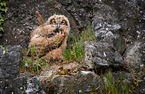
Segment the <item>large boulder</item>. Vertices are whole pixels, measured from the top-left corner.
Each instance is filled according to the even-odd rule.
[[[114,67],[119,67],[117,68],[124,66],[125,64],[125,63],[122,56],[117,52],[111,44],[104,42],[85,42],[84,45],[85,55],[84,59],[84,63],[87,65],[88,69],[102,68],[103,67],[105,68],[113,66]]]
[[[61,94],[59,93],[64,94],[77,94],[81,93],[90,94],[90,92],[99,92],[99,91],[101,88],[101,80],[100,76],[96,75],[94,72],[88,71],[80,71],[74,75],[70,76],[66,75],[51,75],[54,77],[50,78],[45,76],[46,77],[40,77],[42,85],[43,85],[43,87],[47,93],[48,94]]]
[[[145,49],[145,41],[141,40],[137,41],[136,41],[126,49],[124,56],[126,60],[126,62],[129,68],[136,69],[139,71],[139,70],[143,70],[145,62],[145,51],[144,53]]]
[[[19,45],[12,46],[8,45],[10,46],[4,46],[6,47],[0,46],[0,94],[20,94],[31,93],[35,94],[33,93],[45,94],[45,93],[42,88],[41,84],[39,83],[39,79],[36,77],[30,78],[30,76],[27,76],[23,74],[24,75],[20,75],[20,71],[19,68],[20,68],[19,66],[22,59],[22,47]]]
[[[113,39],[113,44],[116,49],[120,54],[124,54],[125,49],[136,40],[139,39],[143,39],[144,36],[145,38],[144,23],[144,19],[145,15],[143,12],[143,7],[141,3],[141,1],[137,0],[129,0],[131,1],[125,0],[118,0],[120,1],[114,0],[102,0],[104,1],[100,3],[96,3],[94,7],[94,16],[92,19],[92,28],[96,33],[97,40],[103,39],[104,35],[103,37],[102,33],[106,33],[111,32],[111,33],[116,36]],[[144,4],[145,2],[143,1],[142,3]]]
[[[21,89],[19,88],[24,86],[23,85],[25,80],[23,77],[19,77],[19,64],[22,59],[21,56],[21,51],[22,47],[20,45],[16,45],[14,46],[10,46],[2,47],[1,45],[0,50],[0,81],[1,81],[0,85],[1,89],[0,87],[0,93],[3,94],[15,93],[20,94],[23,92],[22,88]]]
[[[2,47],[1,45],[0,50],[0,72],[1,70],[0,74],[1,72],[0,77],[2,79],[11,79],[15,77],[19,74],[19,64],[22,59],[21,55],[22,57],[21,49],[23,48],[19,45],[15,45],[17,46],[10,46]]]

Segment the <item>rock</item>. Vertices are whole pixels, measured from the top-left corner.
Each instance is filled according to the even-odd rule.
[[[125,65],[125,61],[124,63],[122,56],[115,50],[113,46],[105,42],[86,42],[84,43],[84,47],[85,53],[84,62],[88,67],[88,69],[92,69],[102,67],[108,67],[112,66],[116,67],[120,67]]]
[[[22,59],[21,54],[22,56],[21,51],[22,47],[20,45],[16,45],[14,46],[4,46],[6,47],[1,46],[0,49],[0,80],[1,78],[0,83],[0,93],[3,94],[7,94],[11,93],[22,94],[24,92],[23,87],[24,82],[25,84],[25,79],[23,77],[19,76],[19,64]]]
[[[142,5],[140,1],[136,0],[135,1],[131,0],[132,1],[124,0],[118,0],[120,1],[114,0],[116,1],[110,0],[104,0],[103,2],[97,3],[95,4],[94,9],[94,16],[92,19],[92,26],[91,26],[95,31],[97,40],[103,40],[107,39],[107,33],[111,34],[109,40],[107,40],[107,42],[109,41],[112,43],[113,40],[113,44],[116,49],[120,54],[124,54],[125,49],[133,42],[137,39],[143,39],[145,34],[144,29],[144,16],[143,10],[144,12]],[[112,27],[114,27],[115,25],[116,29]],[[142,2],[144,4],[145,2]],[[140,8],[140,9],[138,8],[139,6]]]
[[[30,80],[30,77],[27,81],[26,88],[25,92],[28,94],[46,94],[43,90],[41,85],[39,81],[39,78],[35,76],[36,77],[32,77]]]
[[[22,52],[21,54],[22,47],[20,45],[17,45],[13,46],[8,46],[2,47],[1,45],[0,50],[0,72],[1,70],[0,74],[1,72],[0,77],[2,79],[11,79],[15,77],[19,74],[19,64],[22,59]]]
[[[76,73],[72,79],[72,81],[71,81],[73,85],[72,87],[73,91],[72,89],[73,94],[78,94],[80,93],[85,94],[83,93],[87,94],[90,94],[92,92],[96,92],[94,93],[99,92],[100,92],[101,87],[102,85],[100,76],[99,76],[93,72],[89,71],[81,71],[77,73],[77,75]]]
[[[33,77],[31,80],[29,75],[28,77],[24,76],[25,75],[27,74],[25,73],[22,75],[20,75],[19,70],[20,61],[22,60],[22,47],[19,45],[12,46],[8,45],[10,46],[4,46],[6,47],[0,46],[0,94],[27,94],[25,93],[29,94],[30,92],[34,94],[35,92],[40,94],[44,94],[46,93],[42,90],[42,86],[41,86],[37,77]]]
[[[139,82],[137,87],[135,88],[135,92],[132,94],[145,94],[145,77],[144,77],[142,82]]]
[[[87,27],[88,23],[88,21],[90,21],[93,16],[93,9],[96,2],[93,0],[74,0],[76,1],[72,0],[64,0],[60,1],[58,0],[59,2],[60,3],[61,3],[63,8],[66,9],[70,14],[71,12],[71,14],[75,20],[77,25],[77,28],[79,28],[79,30],[82,30]]]
[[[97,24],[98,25],[94,28],[96,28],[95,31],[96,40],[102,42],[106,42],[113,46],[114,44],[114,42],[116,42],[120,36],[118,33],[120,32],[118,30],[122,27],[118,24],[116,24],[112,25],[107,23],[102,24],[101,23]],[[116,46],[115,44],[116,49],[118,46],[116,48]]]
[[[31,94],[29,93],[34,94],[46,94],[42,88],[42,87],[39,81],[38,77],[34,76],[36,77],[29,78],[31,77],[26,77],[23,75],[18,75],[18,76],[12,79],[1,79],[0,82],[0,93],[3,94]]]
[[[89,71],[81,71],[77,73],[73,76],[63,75],[56,75],[51,79],[47,79],[47,76],[45,80],[44,78],[42,82],[41,80],[41,82],[44,87],[45,91],[49,94],[49,93],[52,94],[77,94],[81,93],[90,94],[90,92],[98,92],[100,89],[101,85],[101,81],[100,77],[93,72]]]
[[[144,59],[145,55],[145,41],[143,40],[138,40],[140,41],[136,41],[131,45],[127,48],[125,53],[124,56],[126,60],[126,62],[129,68],[137,69],[138,70],[142,70],[144,66],[145,62],[145,57]]]
[[[17,77],[10,79],[1,79],[0,82],[0,93],[3,94],[24,94],[25,92],[25,86],[26,82],[27,82],[25,77],[18,75]]]

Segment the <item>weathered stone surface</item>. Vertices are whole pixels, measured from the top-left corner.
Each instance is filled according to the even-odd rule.
[[[25,90],[26,78],[22,76],[18,76],[12,79],[0,79],[0,93],[3,94],[24,94],[25,92]]]
[[[76,73],[72,79],[74,80],[72,80],[73,88],[72,86],[73,92],[72,90],[73,94],[77,94],[81,93],[84,94],[82,93],[89,94],[92,92],[99,92],[99,91],[101,87],[101,80],[100,76],[99,76],[93,72],[89,71],[80,71],[80,73],[79,71],[77,75]]]
[[[43,90],[41,85],[39,81],[39,78],[35,76],[33,77],[30,79],[31,78],[27,79],[26,90],[24,91],[28,94],[46,94]]]
[[[145,77],[144,77],[142,82],[139,82],[137,87],[135,88],[135,92],[132,94],[145,94]]]
[[[10,46],[2,47],[1,45],[0,50],[0,72],[1,70],[0,74],[0,78],[3,79],[8,79],[6,78],[10,79],[16,77],[19,73],[19,64],[22,59],[21,54],[22,56],[21,51],[22,47],[20,45],[16,45],[14,46]]]
[[[23,86],[23,85],[25,81],[25,79],[24,78],[19,76],[19,64],[22,59],[21,56],[21,51],[22,47],[20,45],[17,45],[13,46],[8,46],[2,47],[1,45],[0,50],[0,93],[3,94],[15,93],[20,94],[25,91],[22,90]]]
[[[0,50],[0,94],[23,94],[27,93],[27,94],[29,93],[30,94],[30,92],[34,94],[34,93],[45,94],[45,93],[42,89],[42,87],[39,82],[39,80],[35,77],[31,79],[28,77],[23,76],[25,75],[20,75],[19,70],[20,61],[22,60],[22,47],[20,45],[10,46],[11,45],[3,47],[1,45]]]
[[[90,21],[93,16],[93,9],[96,2],[94,1],[96,0],[60,0],[62,1],[58,0],[57,1],[63,5],[62,7],[68,11],[73,17],[76,22],[77,28],[79,28],[81,30],[87,27],[88,23],[88,21]]]
[[[51,79],[47,79],[47,77],[44,78],[41,82],[43,86],[43,87],[47,93],[48,94],[68,94],[72,93],[73,94],[77,94],[81,93],[90,94],[90,92],[98,92],[101,86],[101,81],[100,76],[96,75],[94,72],[88,71],[81,71],[77,73],[73,76],[63,75],[56,75]]]
[[[92,19],[92,29],[94,29],[96,33],[97,34],[99,33],[101,35],[97,35],[97,37],[97,41],[98,39],[99,41],[101,36],[101,40],[104,36],[103,37],[102,33],[107,33],[108,31],[112,32],[113,36],[114,34],[115,36],[113,40],[113,44],[114,46],[120,54],[124,54],[125,49],[133,42],[137,39],[143,39],[144,36],[145,38],[144,20],[144,16],[145,14],[142,12],[144,11],[141,3],[141,1],[137,0],[129,0],[131,1],[125,0],[118,0],[120,1],[114,0],[103,0],[103,2],[101,3],[96,3],[96,5],[94,7],[94,16]],[[111,27],[115,26],[116,24],[117,28],[119,25],[119,28],[114,29]],[[142,2],[144,4],[145,2]],[[109,29],[111,28],[113,29]]]
[[[120,67],[125,65],[125,63],[121,55],[115,50],[113,46],[105,42],[85,42],[84,45],[85,49],[85,53],[84,62],[88,67],[88,69],[92,69],[102,67],[110,67],[108,66]]]
[[[126,60],[127,64],[130,68],[134,68],[142,70],[144,66],[145,62],[145,41],[141,40],[137,41],[136,41],[131,45],[127,48],[124,56]]]

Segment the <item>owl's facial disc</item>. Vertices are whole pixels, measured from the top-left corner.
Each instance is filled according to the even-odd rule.
[[[59,30],[62,31],[65,29],[69,29],[68,30],[70,29],[70,25],[68,19],[63,15],[55,15],[51,16],[48,20],[48,24],[52,26],[53,27],[54,27]]]

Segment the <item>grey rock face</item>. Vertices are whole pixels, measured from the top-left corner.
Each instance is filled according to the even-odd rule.
[[[104,67],[114,66],[115,67],[124,66],[125,64],[121,55],[115,50],[113,46],[107,43],[103,42],[86,42],[84,43],[85,49],[85,53],[84,62],[88,67],[88,69],[94,69],[95,67],[98,68],[103,66]]]
[[[0,94],[30,94],[30,92],[34,94],[35,92],[41,94],[45,94],[45,92],[43,91],[38,79],[35,77],[31,79],[28,77],[23,76],[25,75],[20,75],[19,70],[20,61],[22,60],[22,55],[21,50],[22,52],[22,47],[20,45],[16,45],[14,46],[8,46],[2,47],[1,45],[0,50]]]
[[[90,94],[92,92],[99,92],[99,91],[101,87],[101,80],[100,76],[96,75],[94,72],[88,71],[81,71],[74,75],[73,79],[72,77],[73,81],[72,79],[73,88],[72,86],[73,92],[73,94],[77,94],[81,93]]]
[[[128,47],[126,51],[124,56],[125,56],[127,64],[128,64],[128,66],[132,68],[143,69],[145,62],[145,51],[144,53],[145,49],[145,41],[141,40],[140,41],[136,41],[131,45]]]
[[[24,94],[25,92],[25,90],[26,78],[22,76],[18,76],[12,79],[0,79],[0,93],[3,94]]]
[[[10,46],[2,47],[1,45],[0,50],[0,72],[1,70],[0,74],[1,72],[0,77],[2,79],[8,79],[6,78],[10,79],[16,77],[19,73],[19,64],[22,59],[21,56],[22,55],[21,52],[22,47],[19,45],[15,45],[17,46]]]
[[[33,77],[30,79],[31,78],[27,79],[26,90],[25,89],[26,94],[46,94],[43,90],[41,85],[39,81],[39,78],[37,77]]]
[[[90,92],[98,92],[100,89],[101,85],[101,81],[100,76],[96,75],[94,72],[88,71],[81,71],[77,73],[73,76],[62,75],[58,75],[54,76],[51,80],[51,81],[50,83],[50,79],[43,79],[43,86],[45,87],[45,91],[49,94],[49,93],[52,94],[77,94],[81,93],[90,94]]]
[[[87,27],[89,19],[90,21],[93,16],[93,9],[96,2],[93,0],[60,0],[62,1],[58,0],[57,1],[63,5],[63,9],[64,8],[72,15],[76,22],[77,26],[77,28],[81,29],[80,30],[85,28],[86,27]]]
[[[13,93],[20,94],[25,91],[23,91],[24,87],[23,89],[23,85],[25,82],[25,78],[24,78],[20,76],[19,75],[19,64],[22,59],[21,56],[21,51],[22,47],[18,45],[14,45],[16,46],[10,46],[2,47],[1,45],[0,50],[0,93],[2,94],[6,94]]]
[[[112,40],[107,40],[107,42],[109,41],[113,41],[113,44],[116,49],[120,54],[124,54],[125,49],[133,42],[137,39],[141,39],[145,36],[144,27],[144,19],[142,7],[140,3],[140,1],[136,0],[135,1],[133,0],[127,1],[129,0],[119,0],[121,1],[113,0],[103,0],[103,3],[96,3],[94,7],[94,16],[92,19],[92,29],[94,29],[96,33],[96,36],[97,40],[105,40],[104,36],[107,37],[106,35],[111,32],[112,34],[110,39]],[[112,27],[114,27],[115,25],[116,29]],[[145,3],[145,2],[141,2],[144,3]]]
[[[132,94],[145,94],[145,78],[143,81],[139,83],[137,88],[136,88],[134,93]]]

